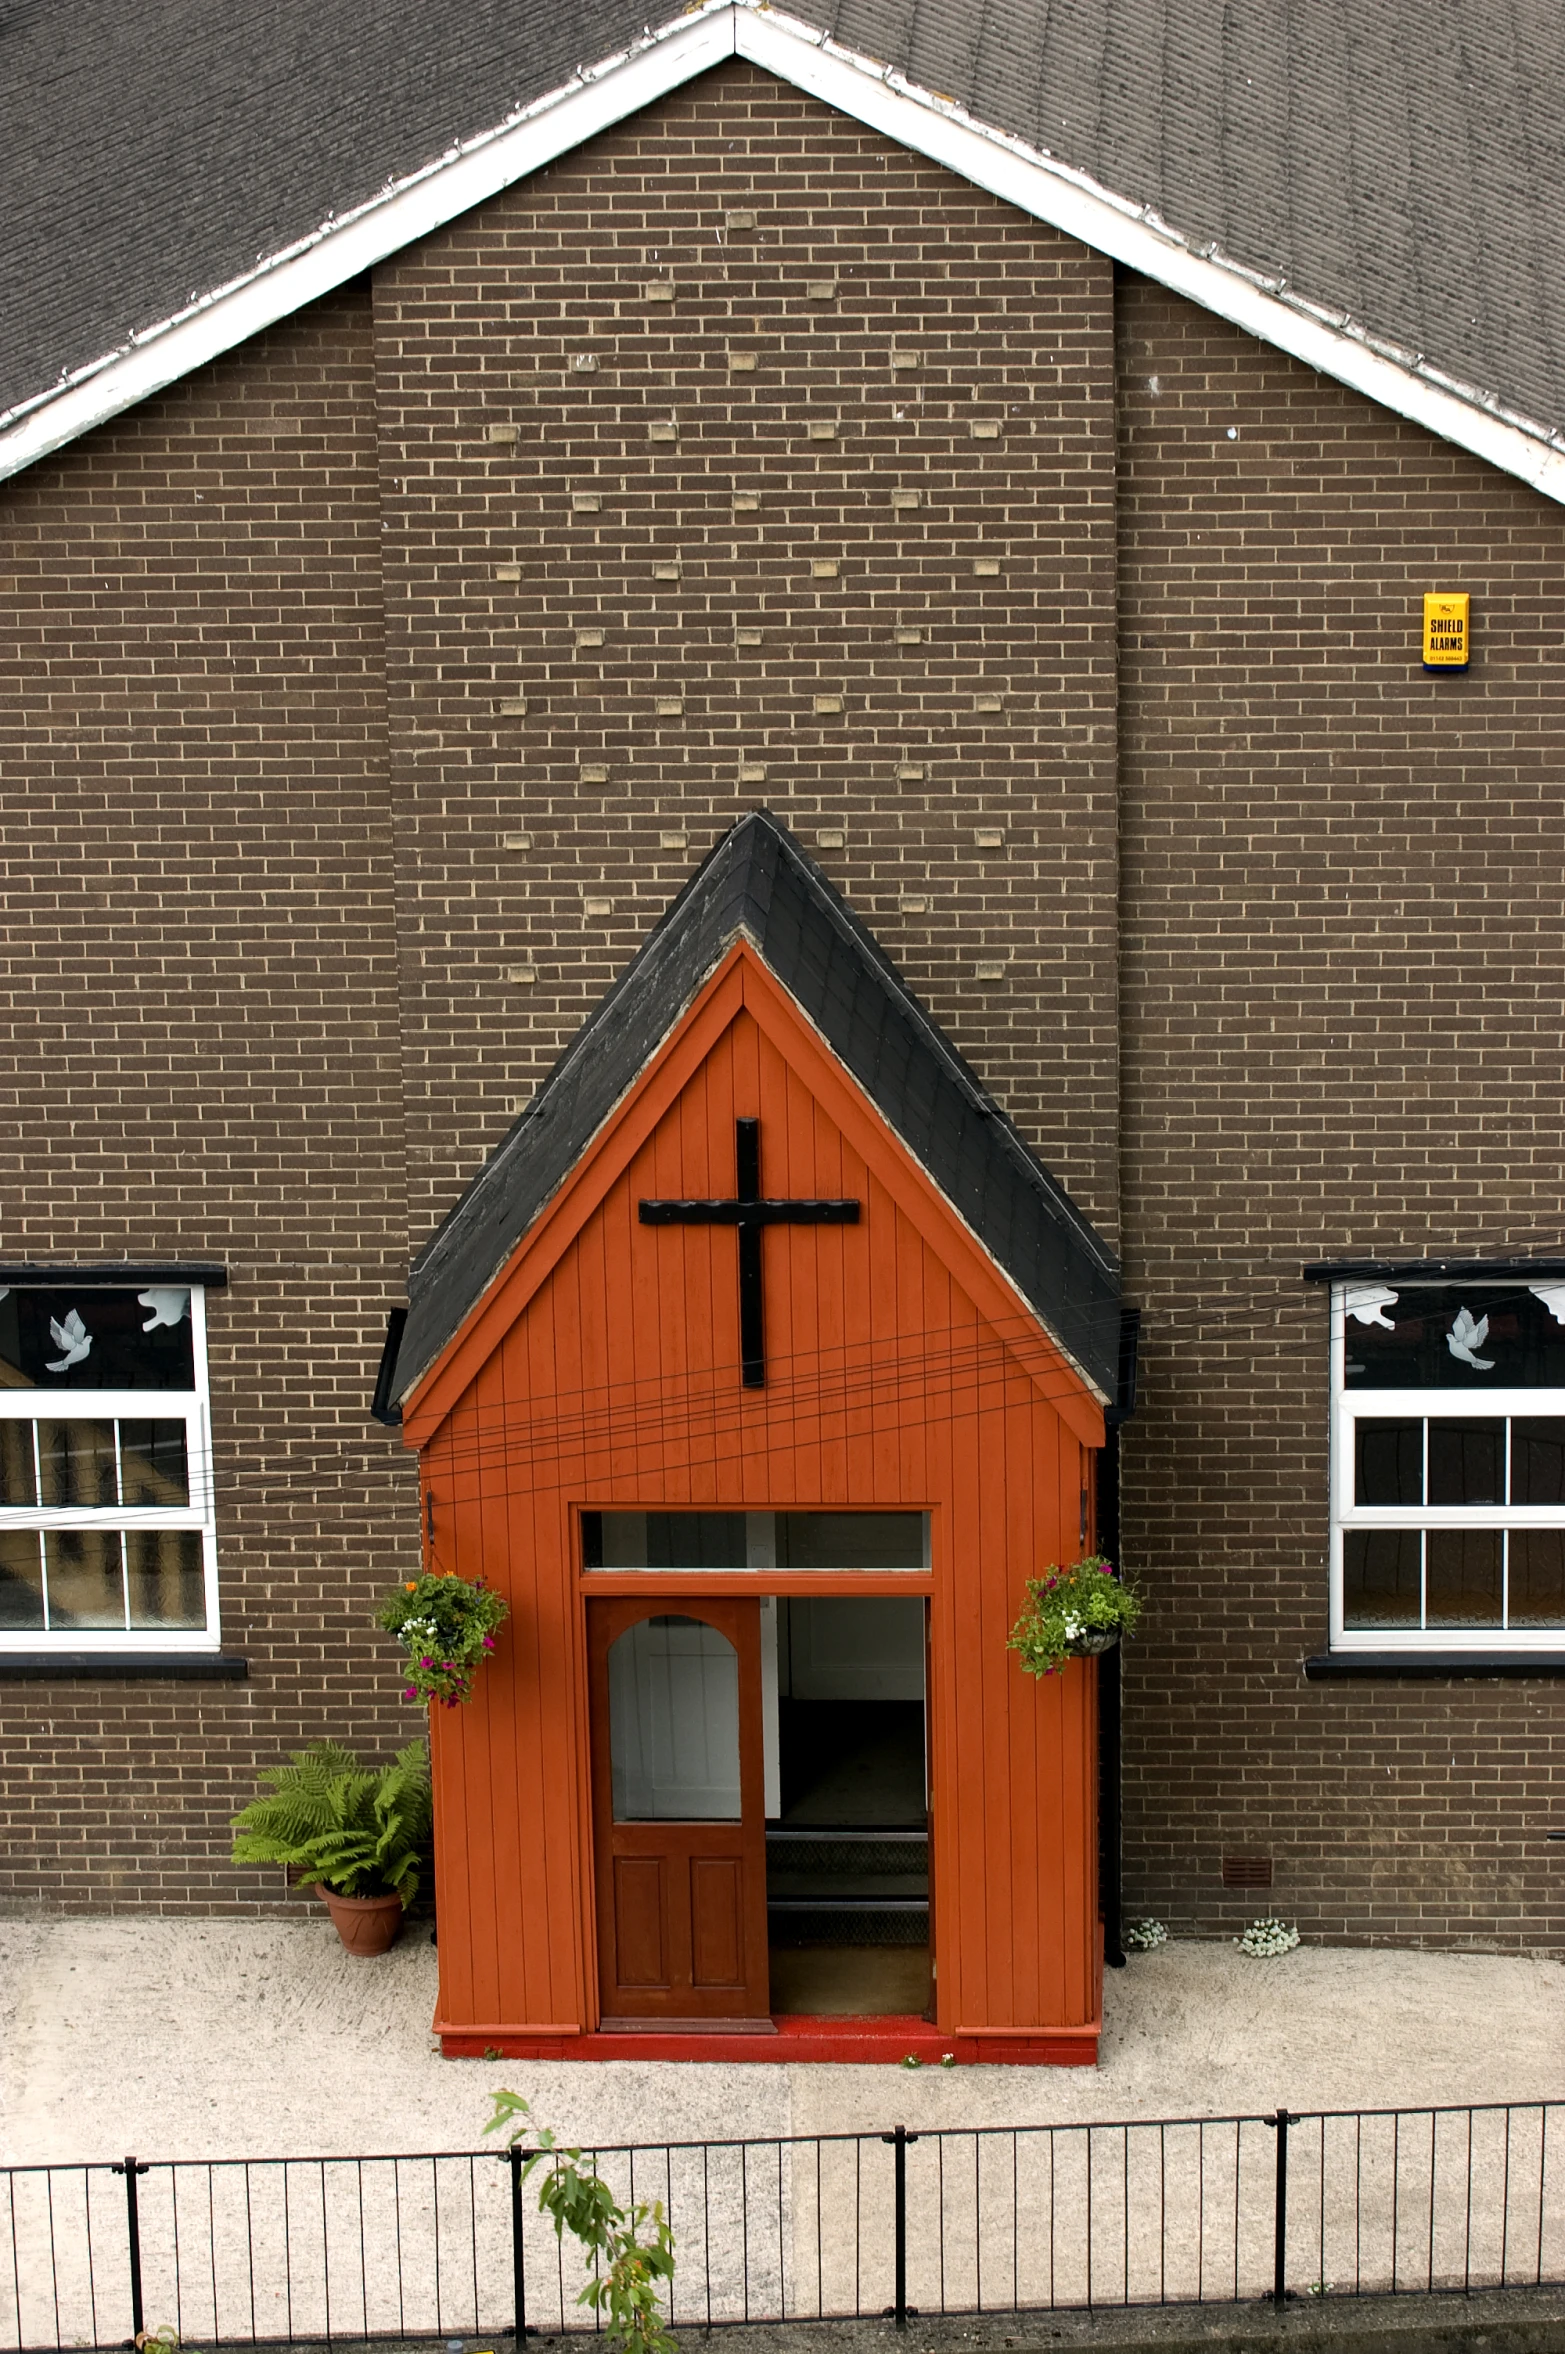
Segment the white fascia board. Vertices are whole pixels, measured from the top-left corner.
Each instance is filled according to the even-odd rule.
[[[729,0],[707,0],[707,4],[646,37],[631,49],[578,72],[575,79],[337,220],[214,292],[0,420],[0,479],[6,478],[176,381],[447,223],[734,54],[734,11]]]
[[[818,29],[761,6],[741,4],[738,11],[737,53],[1115,261],[1121,262],[1369,398],[1565,504],[1565,447],[1530,419],[1513,420],[1474,388],[1446,386],[1407,356],[1377,345],[1345,319],[1334,318],[1228,260],[1195,250],[1153,215],[1009,135],[978,122],[953,101],[911,84],[892,67],[844,49]]]
[[[1478,388],[1460,385],[1226,257],[1195,249],[1156,217],[1022,141],[976,120],[951,101],[758,0],[709,0],[623,52],[579,71],[574,80],[247,273],[0,420],[0,480],[175,381],[735,54],[1176,293],[1565,504],[1565,445],[1535,421],[1514,416]]]

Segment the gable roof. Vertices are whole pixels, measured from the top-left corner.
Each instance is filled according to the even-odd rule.
[[[1548,0],[1473,0],[1460,12],[1399,0],[1346,12],[1279,0],[1034,0],[797,0],[789,17],[757,0],[718,0],[651,20],[624,0],[315,0],[223,8],[214,0],[0,1],[0,91],[9,133],[0,155],[1,474],[14,471],[302,305],[727,55],[742,54],[1560,498],[1565,498],[1565,286],[1559,225],[1565,186],[1565,60]]]
[[[1120,1364],[1119,1264],[922,1006],[863,923],[776,816],[762,809],[741,819],[714,848],[574,1039],[530,1103],[415,1262],[391,1395],[404,1400],[475,1309],[534,1220],[563,1183],[736,941],[747,940],[870,1101],[1086,1378],[1106,1400],[1114,1398]]]

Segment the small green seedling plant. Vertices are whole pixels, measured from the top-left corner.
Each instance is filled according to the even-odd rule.
[[[1131,1950],[1146,1952],[1155,1950],[1168,1942],[1169,1934],[1166,1925],[1158,1919],[1148,1918],[1130,1924],[1124,1932],[1124,1942]]]
[[[551,2160],[538,2183],[539,2209],[552,2218],[558,2239],[568,2231],[594,2267],[576,2302],[591,2307],[605,2324],[611,2343],[625,2354],[675,2354],[676,2342],[664,2326],[659,2300],[660,2284],[673,2282],[675,2243],[661,2201],[635,2202],[624,2209],[579,2149],[560,2146],[551,2130],[536,2125],[528,2101],[507,2088],[494,2091],[492,2113],[484,2129],[486,2134],[505,2133],[507,2149],[530,2142],[521,2164],[524,2180],[547,2158]]]

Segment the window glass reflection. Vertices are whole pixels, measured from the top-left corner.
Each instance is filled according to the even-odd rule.
[[[44,1533],[45,1569],[50,1630],[71,1627],[85,1630],[124,1629],[126,1624],[122,1539],[118,1531],[95,1529],[69,1529]]]
[[[42,1550],[39,1532],[32,1530],[0,1530],[0,1629],[9,1632],[41,1632],[45,1626]]]
[[[1514,1628],[1565,1628],[1565,1529],[1511,1530],[1508,1541],[1508,1623]]]
[[[12,1287],[0,1299],[0,1386],[60,1389],[158,1389],[189,1392],[195,1385],[189,1287],[155,1285],[139,1290]]]
[[[1375,1419],[1360,1419],[1356,1425],[1355,1502],[1367,1506],[1417,1506],[1423,1503],[1423,1461],[1424,1427],[1422,1420]]]
[[[588,1511],[581,1516],[585,1568],[684,1571],[727,1570],[921,1570],[929,1567],[929,1515],[920,1512],[832,1511]]]
[[[33,1423],[0,1420],[0,1506],[29,1507],[36,1505],[37,1493]]]
[[[125,1538],[129,1626],[134,1629],[192,1630],[206,1625],[205,1587],[202,1539],[199,1530],[127,1530]]]
[[[39,1503],[50,1509],[111,1509],[119,1502],[114,1424],[105,1422],[64,1421],[38,1423]]]
[[[1515,1418],[1511,1425],[1511,1502],[1517,1506],[1565,1506],[1565,1418]]]
[[[1495,1530],[1430,1530],[1426,1537],[1426,1627],[1498,1628],[1503,1623],[1502,1536]]]
[[[620,1634],[608,1651],[608,1674],[613,1815],[616,1821],[736,1821],[742,1818],[737,1653],[721,1631],[686,1616],[668,1615],[644,1619]]]
[[[1505,1502],[1505,1423],[1503,1419],[1465,1420],[1431,1418],[1427,1431],[1428,1467],[1428,1502],[1433,1507],[1500,1505]]]
[[[1385,1530],[1351,1530],[1344,1534],[1344,1622],[1347,1629],[1367,1631],[1418,1627],[1421,1614],[1421,1534],[1417,1531]]]

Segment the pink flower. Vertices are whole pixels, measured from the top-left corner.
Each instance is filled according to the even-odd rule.
[[[487,1634],[482,1637],[482,1647],[487,1651],[492,1651],[495,1647],[494,1639]]]
[[[422,1668],[429,1669],[433,1667],[434,1663],[428,1655],[421,1657],[420,1664]]]
[[[417,1698],[417,1688],[413,1685],[409,1685],[404,1688],[403,1698],[411,1700]]]

